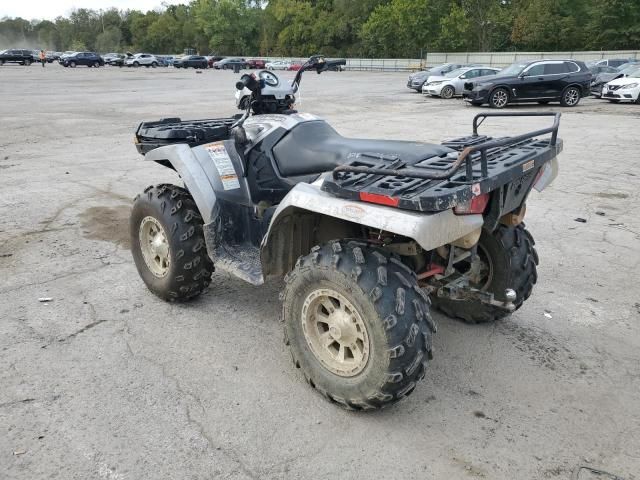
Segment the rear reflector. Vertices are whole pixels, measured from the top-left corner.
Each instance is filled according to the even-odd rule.
[[[454,208],[454,213],[458,215],[475,214],[480,214],[484,212],[488,203],[490,197],[488,193],[473,197],[470,201],[463,204],[460,204]]]
[[[383,205],[397,207],[399,203],[399,198],[392,197],[384,195],[377,194],[364,192],[360,192],[359,196],[361,201]]]

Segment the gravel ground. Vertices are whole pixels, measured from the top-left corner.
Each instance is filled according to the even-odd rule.
[[[0,67],[0,356],[0,479],[18,479],[403,478],[569,479],[578,464],[601,468],[627,480],[640,478],[640,246],[638,143],[640,107],[586,99],[575,109],[544,108],[563,112],[560,135],[565,143],[559,179],[542,194],[534,193],[528,203],[527,224],[535,237],[541,261],[537,288],[525,306],[511,317],[491,325],[469,326],[436,313],[435,355],[425,379],[405,402],[376,413],[349,413],[334,407],[306,385],[284,348],[279,320],[278,281],[258,288],[217,272],[207,294],[187,305],[166,304],[149,293],[138,276],[129,251],[127,215],[133,196],[149,184],[176,180],[170,171],[142,161],[131,142],[137,122],[171,116],[192,118],[232,115],[235,76],[232,72],[63,67]],[[323,116],[345,135],[437,142],[469,132],[475,109],[460,102],[426,98],[405,88],[406,74],[344,72],[305,76],[299,108]],[[512,134],[543,125],[544,120],[493,120],[481,128],[490,134]],[[513,108],[524,111],[540,110],[537,105]],[[579,479],[593,478],[583,470]]]

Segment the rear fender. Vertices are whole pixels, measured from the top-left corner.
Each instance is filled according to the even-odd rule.
[[[321,190],[321,180],[312,184],[299,183],[287,194],[274,213],[267,232],[261,244],[261,256],[264,275],[280,275],[290,270],[298,256],[306,254],[313,244],[337,238],[353,238],[361,235],[363,226],[392,233],[415,240],[424,250],[432,250],[440,246],[451,243],[481,228],[483,224],[483,215],[455,215],[451,209],[436,213],[429,214],[397,209],[373,204],[342,199],[333,196]]]

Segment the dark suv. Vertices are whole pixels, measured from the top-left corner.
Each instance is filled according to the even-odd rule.
[[[60,63],[66,67],[70,67],[74,68],[79,65],[82,65],[90,67],[97,67],[104,66],[104,61],[102,57],[97,54],[93,52],[76,52],[76,53],[65,57],[60,59]]]
[[[15,49],[8,49],[0,52],[0,65],[11,62],[12,63],[18,63],[22,65],[29,65],[35,61],[36,61],[31,50]]]
[[[589,95],[592,74],[583,62],[571,60],[538,60],[525,62],[516,62],[494,76],[474,82],[467,82],[464,86],[463,98],[474,105],[488,104],[495,108],[502,108],[511,103],[537,102],[541,104],[546,104],[553,101],[559,101],[562,106],[572,107],[577,105],[582,97]]]

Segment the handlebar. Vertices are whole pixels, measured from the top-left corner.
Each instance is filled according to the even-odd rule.
[[[236,90],[242,90],[246,87],[250,90],[254,91],[260,87],[260,82],[252,75],[244,74],[236,84]]]
[[[346,59],[335,60],[329,61],[324,60],[324,57],[318,56],[312,56],[298,71],[292,83],[293,89],[296,93],[299,86],[303,72],[307,70],[315,69],[318,74],[319,74],[333,67],[341,66],[346,64]]]

